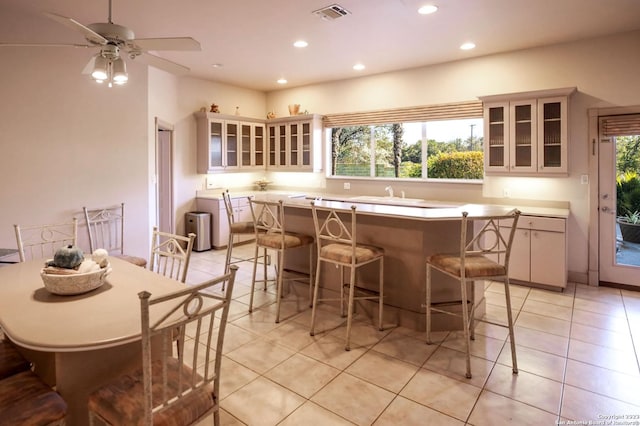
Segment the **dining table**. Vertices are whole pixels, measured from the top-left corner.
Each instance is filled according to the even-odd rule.
[[[170,293],[184,288],[185,284],[114,257],[109,257],[111,271],[100,287],[86,293],[74,295],[59,295],[51,293],[45,288],[40,274],[45,260],[33,260],[0,267],[0,325],[4,333],[33,364],[35,372],[48,384],[54,387],[68,405],[66,424],[70,426],[88,424],[87,400],[90,393],[110,380],[127,371],[141,366],[142,359],[141,338],[141,314],[138,293],[144,290],[156,296]]]

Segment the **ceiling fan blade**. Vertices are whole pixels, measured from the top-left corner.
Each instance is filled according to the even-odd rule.
[[[135,57],[140,57],[141,60],[147,64],[171,73],[178,75],[182,75],[187,73],[191,70],[188,67],[181,65],[163,58],[145,52],[141,52]]]
[[[63,47],[86,48],[92,48],[96,46],[90,45],[77,44],[61,43],[18,43],[4,42],[0,42],[0,46],[13,47]]]
[[[74,30],[81,32],[87,40],[93,43],[103,45],[108,43],[108,40],[101,35],[92,30],[86,26],[71,18],[49,12],[44,12],[45,15],[54,20]]]
[[[201,49],[200,43],[191,37],[177,37],[173,38],[157,38],[139,39],[131,40],[128,44],[132,50],[149,51],[158,51],[162,50],[175,51],[200,51]]]

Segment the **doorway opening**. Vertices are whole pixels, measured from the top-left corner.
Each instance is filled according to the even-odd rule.
[[[156,118],[155,122],[156,128],[156,220],[159,230],[165,232],[174,233],[175,224],[173,194],[173,142],[174,138],[173,131],[173,126]]]

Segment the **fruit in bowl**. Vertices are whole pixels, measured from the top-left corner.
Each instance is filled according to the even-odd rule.
[[[85,293],[95,289],[104,284],[106,276],[111,272],[106,250],[101,249],[95,250],[91,259],[85,258],[81,250],[72,246],[67,246],[56,251],[53,259],[46,262],[44,267],[41,272],[41,277],[45,287],[49,292],[60,295],[73,295]]]

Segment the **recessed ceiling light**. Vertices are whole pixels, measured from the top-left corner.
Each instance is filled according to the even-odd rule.
[[[464,42],[460,47],[461,50],[470,50],[475,48],[476,47],[475,43],[471,42]]]
[[[212,67],[215,68],[222,68],[223,66],[223,64],[219,63],[216,63],[212,64]]]
[[[308,44],[306,41],[302,40],[296,40],[293,45],[298,48],[303,48],[308,46]]]
[[[281,78],[277,80],[277,83],[280,84],[286,84],[288,82],[285,78]]]
[[[365,66],[363,64],[359,63],[353,66],[353,69],[357,71],[360,71],[365,69]]]
[[[424,15],[432,14],[438,10],[438,7],[434,5],[426,5],[424,6],[423,6],[418,9],[418,13]]]

